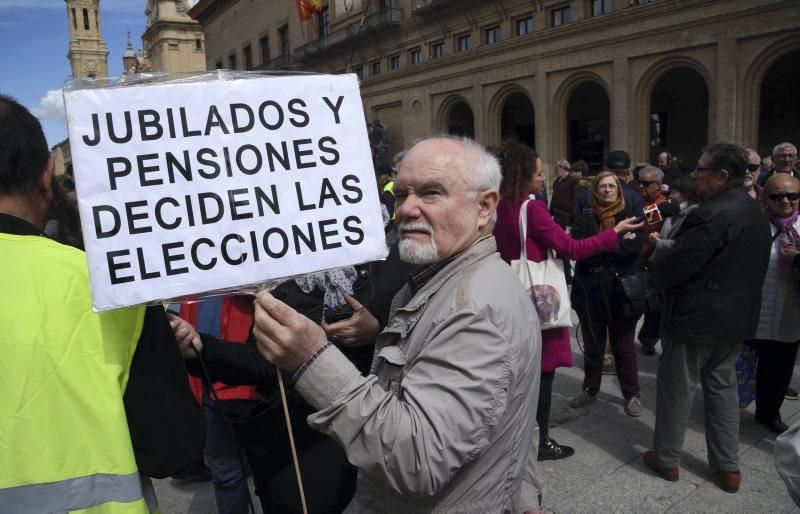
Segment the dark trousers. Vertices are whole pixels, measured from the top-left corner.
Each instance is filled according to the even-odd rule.
[[[243,466],[244,455],[240,449],[225,413],[214,407],[210,403],[206,403],[204,408],[207,424],[207,436],[204,450],[214,485],[217,508],[219,514],[248,514],[250,500],[248,486],[245,478]],[[246,405],[248,401],[240,400],[223,400],[223,404],[237,403],[241,405]]]
[[[660,311],[644,313],[643,323],[638,334],[638,340],[643,346],[646,345],[654,346],[658,341],[660,337],[659,333],[660,317]]]
[[[781,418],[780,411],[785,395],[793,374],[795,361],[800,341],[790,343],[767,340],[753,340],[745,343],[757,350],[756,381],[756,418],[761,421],[768,422]]]
[[[536,418],[540,433],[539,435],[540,443],[545,441],[549,436],[549,421],[551,406],[552,385],[554,380],[555,371],[550,372],[542,372],[541,375],[539,395],[537,407]]]
[[[579,314],[583,339],[584,361],[584,375],[583,388],[593,395],[597,394],[601,386],[603,357],[607,336],[615,359],[616,370],[622,392],[625,399],[629,399],[639,393],[637,356],[635,350],[634,341],[636,318],[628,318],[610,319],[600,308],[592,312]]]

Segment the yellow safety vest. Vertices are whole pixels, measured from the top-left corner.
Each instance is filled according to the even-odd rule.
[[[394,196],[393,192],[395,184],[394,180],[391,180],[385,184],[383,188],[383,191],[391,194]],[[395,220],[396,216],[396,211],[393,211],[391,217],[392,220]]]
[[[149,481],[143,484],[137,469],[124,409],[123,396],[133,355],[142,329],[144,314],[143,307],[96,313],[92,311],[86,261],[84,253],[39,236],[22,236],[0,233],[0,511],[18,513],[68,512],[115,513],[145,513],[158,511]]]

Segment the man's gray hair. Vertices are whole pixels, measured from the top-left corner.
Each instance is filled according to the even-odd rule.
[[[397,164],[401,162],[405,156],[407,152],[407,150],[403,150],[396,153],[393,158],[394,163]]]
[[[565,159],[560,159],[556,164],[566,171],[570,171],[571,170],[571,166],[569,162]]]
[[[747,151],[748,156],[751,155],[751,154],[756,156],[759,160],[760,163],[761,159],[761,158],[757,151],[751,148],[745,148],[746,153]]]
[[[639,171],[639,176],[641,180],[641,178],[643,173],[653,174],[655,180],[659,182],[659,183],[663,183],[664,175],[663,171],[659,168],[655,166],[649,165]]]
[[[772,151],[772,155],[774,156],[779,154],[783,149],[788,148],[790,147],[795,149],[795,154],[797,149],[796,145],[793,144],[789,142],[782,142],[774,147]]]
[[[469,189],[475,193],[491,189],[499,190],[502,177],[501,169],[498,159],[490,153],[479,143],[469,137],[450,135],[437,135],[429,138],[420,139],[417,143],[433,139],[442,139],[449,140],[460,145],[468,155],[463,155],[462,160],[464,164],[464,178]]]

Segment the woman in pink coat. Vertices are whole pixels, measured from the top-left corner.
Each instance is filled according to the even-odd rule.
[[[519,214],[522,204],[531,194],[538,195],[543,190],[544,179],[541,161],[535,151],[523,143],[508,140],[498,152],[503,175],[494,234],[501,257],[507,262],[520,258]],[[626,233],[641,226],[632,218],[619,222],[616,226],[590,238],[574,241],[552,218],[544,202],[536,200],[528,202],[527,213],[528,222],[526,246],[528,261],[541,262],[546,259],[548,249],[553,249],[560,255],[572,260],[581,260],[602,252],[616,252],[619,247],[619,238]],[[548,429],[552,387],[555,371],[558,367],[572,367],[572,355],[568,328],[556,328],[542,331],[541,383],[536,417],[540,430],[538,460],[552,460],[566,458],[574,454],[574,448],[558,444],[550,438]]]

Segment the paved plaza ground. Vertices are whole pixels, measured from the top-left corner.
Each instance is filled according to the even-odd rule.
[[[602,389],[597,402],[585,408],[576,410],[568,406],[569,399],[580,390],[582,377],[582,358],[578,343],[573,336],[573,350],[576,368],[558,370],[554,381],[551,436],[560,443],[575,447],[576,455],[568,459],[538,463],[545,482],[543,505],[546,512],[566,513],[579,512],[754,512],[763,513],[800,512],[791,501],[773,463],[775,435],[754,421],[754,405],[741,412],[740,443],[742,486],[737,494],[724,493],[719,487],[708,464],[703,425],[703,400],[698,389],[685,441],[680,481],[668,482],[658,477],[645,466],[641,458],[642,452],[651,447],[656,393],[656,375],[660,345],[656,356],[642,356],[637,344],[640,383],[645,414],[638,418],[628,417],[623,410],[623,402],[616,376],[604,376]],[[181,513],[202,514],[216,512],[211,483],[200,484],[167,479],[155,482],[162,512],[166,514]],[[786,400],[782,410],[783,418],[789,425],[800,419],[800,401]],[[800,390],[800,368],[796,368],[792,385]]]

